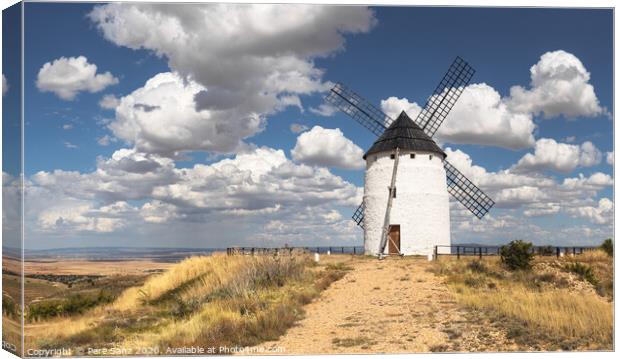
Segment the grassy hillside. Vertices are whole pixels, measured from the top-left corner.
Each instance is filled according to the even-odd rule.
[[[128,348],[134,354],[166,354],[165,349],[186,346],[250,346],[276,338],[304,314],[302,306],[309,302],[331,283],[344,275],[346,268],[335,266],[318,267],[305,255],[283,257],[214,255],[206,257],[193,257],[183,261],[161,274],[153,276],[140,286],[127,289],[111,303],[99,305],[82,315],[49,321],[44,325],[33,326],[29,333],[27,346],[41,348],[72,348],[83,351],[87,348]],[[141,352],[144,348],[150,352]]]
[[[523,350],[572,350],[579,349],[612,350],[613,341],[613,259],[600,250],[581,255],[557,259],[553,257],[537,257],[531,270],[509,271],[497,258],[471,259],[449,259],[441,260],[434,266],[434,272],[444,277],[461,305],[471,310],[485,314],[504,326],[507,330],[510,337],[520,345]]]

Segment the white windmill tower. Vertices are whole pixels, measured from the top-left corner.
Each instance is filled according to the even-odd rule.
[[[382,256],[390,254],[413,255],[427,255],[432,253],[436,245],[450,246],[449,193],[453,196],[476,216],[481,219],[495,203],[491,199],[446,160],[446,155],[435,142],[432,137],[456,102],[475,71],[458,56],[414,122],[403,110],[396,121],[340,83],[333,87],[326,99],[379,137],[365,154],[366,170],[363,202],[354,213],[353,220],[364,229],[364,245],[366,254]]]

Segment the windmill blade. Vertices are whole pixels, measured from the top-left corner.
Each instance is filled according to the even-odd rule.
[[[480,219],[488,212],[495,203],[495,202],[482,191],[446,160],[444,158],[443,162],[446,172],[448,192],[453,196],[476,216]]]
[[[427,102],[424,108],[417,117],[415,122],[423,129],[428,136],[432,137],[445,119],[476,71],[466,62],[458,56],[456,58]]]
[[[355,223],[363,229],[364,227],[364,222],[363,224],[364,218],[365,205],[363,201],[358,207],[354,213],[352,217]]]
[[[330,90],[329,95],[324,99],[351,117],[376,135],[381,136],[385,130],[393,120],[388,116],[369,102],[342,84],[338,83]]]

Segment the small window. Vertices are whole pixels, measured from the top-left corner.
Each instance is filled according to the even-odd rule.
[[[433,154],[429,155],[429,160],[432,160],[433,159],[433,155],[431,155]]]
[[[415,153],[411,153],[410,156],[411,159],[415,159]]]
[[[395,154],[391,154],[390,157],[391,159],[395,159]]]

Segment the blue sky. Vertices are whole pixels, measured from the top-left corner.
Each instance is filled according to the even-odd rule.
[[[413,118],[457,54],[477,69],[471,84],[484,84],[467,91],[439,139],[455,165],[499,202],[489,218],[477,223],[454,205],[452,229],[453,241],[501,243],[514,238],[515,229],[525,229],[524,238],[540,243],[597,243],[612,233],[612,216],[604,199],[611,200],[613,167],[606,158],[613,151],[612,92],[612,12],[607,10],[392,7],[325,9],[280,32],[278,19],[271,21],[272,33],[247,36],[266,51],[211,30],[208,7],[199,21],[180,5],[156,10],[136,4],[103,6],[94,12],[91,4],[29,3],[25,4],[25,176],[30,179],[31,231],[25,246],[50,247],[104,245],[183,246],[272,245],[287,242],[312,245],[361,244],[361,231],[350,224],[349,217],[360,198],[364,175],[358,160],[339,161],[369,148],[375,137],[342,113],[317,112],[330,81],[344,83],[387,112],[403,105]],[[134,106],[163,94],[136,94],[157,74],[171,72],[207,90],[206,105],[227,135],[248,123],[244,117],[260,116],[260,122],[231,135],[239,142],[203,141],[197,134],[211,129],[192,127],[194,114],[180,114],[174,121],[191,135],[171,146],[169,133],[147,134],[140,125],[164,122],[155,103],[148,103],[155,111],[137,111]],[[210,182],[195,183],[199,170],[230,162],[258,183],[262,169],[239,167],[240,153],[266,158],[256,148],[269,148],[273,161],[312,172],[314,177],[324,179],[310,195],[303,196],[302,178],[287,177],[281,188],[291,189],[290,200],[235,193],[232,205],[223,198],[195,198],[200,191],[229,191]],[[111,179],[124,155],[171,171],[162,178],[140,170],[127,175],[135,186]],[[60,70],[62,59],[83,72],[81,80],[72,84],[65,81],[73,75]],[[510,139],[505,125],[492,123],[500,116],[507,122],[529,126]],[[332,136],[341,147],[317,149],[310,139]],[[236,70],[225,68],[239,63],[239,74],[247,70],[253,83],[234,80]],[[219,9],[221,16],[247,16],[254,10]],[[195,40],[167,38],[176,32],[199,34]],[[118,101],[105,109],[99,104],[105,94]],[[312,227],[300,227],[302,212],[312,219]],[[14,79],[7,75],[10,88],[4,101],[15,95]],[[160,24],[149,22],[153,11],[164,15]],[[536,85],[529,68],[537,65],[540,76]],[[205,238],[203,233],[223,232],[221,239]],[[131,20],[127,34],[118,24]],[[246,25],[260,34],[261,23]],[[272,61],[273,74],[260,67]],[[301,39],[309,42],[308,50],[299,46]],[[40,73],[46,64],[56,72]],[[340,159],[330,158],[334,151],[342,151]],[[159,211],[167,215],[148,216],[149,211]],[[291,124],[298,124],[303,131],[291,131]],[[96,64],[96,77],[86,74]],[[187,238],[177,238],[181,227]],[[282,149],[285,159],[272,152]],[[516,85],[522,95],[510,93]],[[226,101],[241,103],[232,109]],[[549,162],[550,151],[558,160]],[[245,213],[238,219],[229,213]],[[150,180],[156,185],[142,189]],[[218,78],[219,67],[226,78]],[[491,103],[495,93],[500,102]]]

